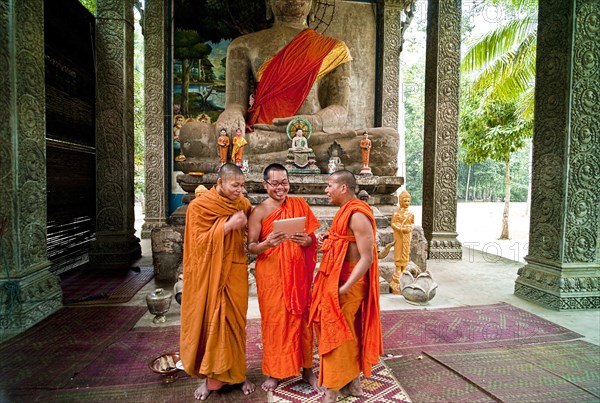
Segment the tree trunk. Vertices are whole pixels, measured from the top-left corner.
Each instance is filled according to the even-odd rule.
[[[188,97],[191,64],[187,58],[182,59],[182,77],[181,100],[181,112],[185,117],[189,117],[189,95]]]
[[[472,165],[468,165],[468,170],[466,187],[465,196],[465,202],[468,202],[469,189],[471,170]]]
[[[504,206],[502,226],[502,231],[499,240],[506,240],[510,239],[509,236],[509,207],[510,203],[511,183],[510,170],[509,166],[510,160],[505,160],[505,189]]]

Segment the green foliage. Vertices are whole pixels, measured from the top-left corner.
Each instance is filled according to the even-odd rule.
[[[266,20],[265,2],[254,0],[207,0],[203,1],[191,0],[174,0],[174,23],[175,27],[197,31],[203,41],[218,42],[222,39],[231,39],[240,35],[264,29],[270,25]]]
[[[508,102],[517,102],[515,113],[519,119],[530,122],[533,118],[533,98],[531,94],[534,84],[537,35],[537,0],[489,0],[483,4],[503,6],[507,15],[504,21],[495,29],[471,42],[463,58],[461,66],[463,74],[474,74],[472,87],[474,91],[483,92],[481,99],[482,105],[495,101]]]
[[[212,47],[206,43],[204,43],[198,32],[190,30],[177,30],[174,34],[174,57],[178,59],[196,59],[201,60],[209,55],[212,51]]]
[[[423,88],[424,78],[424,64],[418,63],[407,68],[403,85],[402,97],[404,101],[405,119],[405,156],[406,160],[405,173],[406,190],[411,194],[413,205],[422,205],[423,154],[424,114],[424,102],[423,98],[424,94]]]
[[[525,139],[531,136],[531,125],[522,120],[515,118],[516,103],[496,101],[490,102],[482,108],[473,108],[475,102],[473,97],[464,96],[465,101],[461,112],[460,131],[460,145],[465,150],[464,162],[470,165],[474,163],[480,163],[489,158],[495,161],[503,162],[510,161],[510,155],[525,146]]]
[[[89,11],[94,15],[96,14],[96,0],[79,0],[82,5]]]

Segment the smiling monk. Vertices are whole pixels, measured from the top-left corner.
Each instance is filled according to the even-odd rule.
[[[314,232],[320,225],[304,198],[287,197],[290,188],[287,169],[280,164],[271,164],[265,168],[263,175],[264,180],[263,184],[269,197],[256,207],[249,219],[248,252],[258,255],[256,263],[256,275],[259,306],[262,320],[263,360],[262,369],[267,378],[261,388],[269,393],[276,388],[280,379],[297,375],[302,367],[302,378],[321,393],[312,369],[313,335],[308,323],[311,287],[316,260],[316,241]],[[283,232],[273,232],[273,224],[275,220],[306,216],[305,231],[289,235]]]
[[[248,304],[248,283],[247,260],[244,249],[247,219],[252,209],[251,203],[241,194],[245,183],[243,173],[235,164],[227,163],[220,168],[216,186],[191,201],[187,211],[184,244],[184,281],[181,308],[180,354],[185,371],[190,375],[202,379],[194,394],[196,399],[206,400],[211,391],[220,389],[224,384],[241,384],[242,391],[246,394],[253,393],[255,386],[246,379],[245,349],[246,345],[246,316]]]

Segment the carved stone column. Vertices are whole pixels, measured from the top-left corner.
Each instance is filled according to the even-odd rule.
[[[427,17],[426,67],[425,88],[425,113],[422,222],[426,237],[429,243],[429,259],[462,259],[461,243],[457,240],[456,225],[457,202],[456,198],[458,169],[457,155],[458,146],[459,92],[461,9],[461,0],[429,0]]]
[[[44,0],[0,2],[0,87],[0,208],[0,341],[30,327],[62,306],[62,294],[57,277],[49,272],[50,263],[47,258],[46,239],[47,218],[46,213],[45,117],[44,50]]]
[[[143,23],[144,29],[145,97],[145,222],[142,228],[142,238],[149,238],[152,229],[164,226],[167,222],[168,210],[168,165],[167,161],[168,133],[167,129],[168,115],[166,106],[167,70],[167,52],[169,45],[167,41],[167,0],[146,0]]]
[[[96,31],[97,69],[96,143],[97,157],[97,217],[96,240],[92,245],[90,260],[95,267],[115,268],[128,267],[142,255],[139,240],[134,234],[134,177],[133,97],[133,0],[97,0],[97,27]]]
[[[531,212],[529,254],[525,259],[527,264],[519,270],[515,286],[516,295],[557,310],[600,308],[600,105],[600,5],[597,0],[563,0],[559,1],[540,1],[539,10],[533,151],[532,200]]]
[[[378,86],[380,96],[377,102],[379,112],[376,117],[376,126],[390,127],[398,130],[398,121],[400,77],[400,56],[402,41],[402,30],[401,21],[405,2],[410,2],[410,0],[380,0],[379,4],[381,8],[380,17],[380,28],[379,33],[382,46],[378,57],[380,62],[379,67],[379,82]]]

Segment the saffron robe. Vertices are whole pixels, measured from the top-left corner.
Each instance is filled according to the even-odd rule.
[[[376,235],[376,226],[374,217],[368,204],[356,198],[344,204],[336,214],[329,230],[329,235],[322,245],[323,256],[315,281],[310,312],[310,322],[314,325],[318,338],[318,347],[321,364],[321,370],[319,374],[319,384],[333,390],[338,390],[357,377],[361,370],[367,378],[371,375],[371,367],[377,363],[383,351],[381,324],[379,314],[379,274],[376,243],[373,243],[373,263],[361,280],[355,283],[348,294],[340,296],[338,290],[348,277],[354,263],[345,262],[349,243],[356,241],[354,236],[349,235],[349,225],[351,216],[355,213],[360,212],[367,216],[371,222],[374,239]],[[357,351],[354,357],[336,354],[337,349],[344,351]],[[349,365],[349,360],[357,360],[358,366]],[[337,372],[331,375],[328,370]],[[354,310],[356,314],[348,314]]]
[[[304,198],[286,198],[284,202],[262,221],[260,241],[264,240],[273,230],[273,221],[281,219],[306,216],[305,232],[312,237],[312,244],[305,248],[290,241],[286,241],[258,255],[256,262],[256,277],[259,305],[261,314],[263,349],[263,357],[262,370],[265,375],[280,379],[297,375],[300,368],[312,368],[313,337],[312,330],[308,325],[308,319],[312,281],[316,264],[317,244],[314,232],[320,225]]]
[[[271,124],[274,118],[290,117],[295,115],[308,95],[315,81],[340,65],[351,60],[348,49],[344,42],[320,34],[310,29],[305,29],[300,33],[274,56],[262,65],[257,73],[257,86],[253,105],[248,109],[247,127],[250,132],[254,123],[264,123]]]
[[[244,249],[246,229],[233,230],[225,236],[224,224],[235,212],[242,211],[249,215],[253,206],[244,196],[235,201],[220,195],[214,187],[190,202],[187,212],[185,229],[183,267],[184,271],[181,311],[180,355],[185,370],[189,375],[202,378],[208,377],[210,390],[212,385],[233,384],[244,382],[246,375],[245,349],[246,345],[246,316],[248,304],[248,283],[247,258]]]

